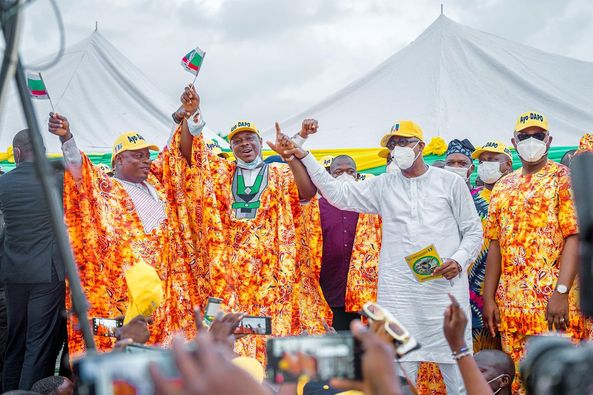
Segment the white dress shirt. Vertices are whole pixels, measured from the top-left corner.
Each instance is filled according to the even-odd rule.
[[[405,357],[403,361],[432,361],[440,363],[455,363],[443,333],[443,317],[445,309],[450,303],[447,293],[452,293],[457,299],[469,320],[465,333],[465,341],[471,351],[472,345],[468,279],[466,269],[479,253],[482,242],[482,226],[469,191],[463,179],[457,175],[431,166],[422,176],[407,179],[401,172],[381,175],[358,183],[345,174],[334,180],[310,153],[301,161],[306,167],[312,180],[324,197],[337,208],[363,213],[378,214],[382,216],[383,229],[382,246],[380,254],[378,285],[378,303],[389,310],[410,332],[421,343],[422,348]],[[441,257],[454,259],[463,267],[462,273],[451,282],[443,278],[419,283],[404,258],[432,244],[434,244]]]

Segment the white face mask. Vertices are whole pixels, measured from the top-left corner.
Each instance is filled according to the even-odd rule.
[[[392,174],[400,172],[400,169],[399,169],[394,161],[392,161],[386,168],[386,172]]]
[[[445,166],[444,169],[448,171],[456,174],[463,178],[465,180],[469,179],[468,178],[468,168],[464,168],[448,166]]]
[[[248,170],[252,170],[258,168],[262,166],[264,162],[260,155],[256,159],[251,162],[248,163],[238,158],[236,159],[238,167],[244,169]]]
[[[486,184],[493,184],[501,178],[503,174],[500,170],[500,162],[483,162],[478,165],[478,175],[482,181]]]
[[[419,143],[418,141],[412,148],[408,147],[402,147],[396,146],[391,152],[392,159],[392,163],[395,163],[399,169],[403,170],[407,170],[413,165],[419,154],[417,156],[413,150]]]
[[[517,150],[520,157],[527,162],[536,162],[542,158],[546,154],[547,148],[547,142],[536,139],[536,138],[531,137],[525,140],[517,142]]]

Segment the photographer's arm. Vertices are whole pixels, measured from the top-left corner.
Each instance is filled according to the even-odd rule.
[[[455,298],[450,293],[451,305],[445,310],[445,314],[443,328],[444,334],[455,358],[463,379],[466,390],[468,395],[481,395],[492,394],[492,390],[483,376],[477,364],[472,355],[471,350],[468,349],[465,343],[464,334],[468,320]]]

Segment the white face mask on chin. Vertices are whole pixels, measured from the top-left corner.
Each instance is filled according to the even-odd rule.
[[[408,147],[401,147],[397,146],[391,151],[392,163],[394,163],[402,170],[406,170],[410,168],[418,157],[420,153],[416,155],[413,149],[420,143],[418,141],[412,148]]]
[[[464,168],[449,166],[445,166],[444,169],[448,171],[456,174],[463,178],[465,180],[469,179],[468,178],[468,168]]]
[[[252,170],[258,168],[262,166],[264,162],[260,155],[256,159],[251,162],[248,163],[238,158],[236,159],[238,167],[247,170]]]
[[[486,184],[493,184],[497,182],[504,174],[500,171],[500,162],[494,161],[496,162],[483,162],[478,165],[478,175],[481,180]]]
[[[524,161],[529,162],[536,162],[542,158],[546,154],[547,150],[547,142],[539,140],[533,137],[531,137],[525,140],[517,142],[517,151],[519,155]]]

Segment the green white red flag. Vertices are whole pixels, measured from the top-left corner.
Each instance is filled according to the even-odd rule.
[[[27,85],[32,97],[38,99],[49,99],[49,95],[47,89],[43,80],[40,73],[35,73],[27,72]]]
[[[197,47],[191,51],[186,55],[182,58],[181,63],[185,70],[197,76],[205,57],[206,52],[202,50],[198,47]]]

